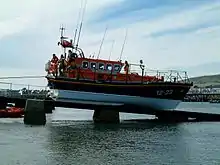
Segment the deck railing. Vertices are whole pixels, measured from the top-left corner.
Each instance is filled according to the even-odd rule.
[[[153,76],[156,75],[156,77],[163,77],[165,82],[171,82],[186,83],[190,83],[190,80],[189,79],[186,71],[169,70],[168,70],[146,70],[145,72],[145,76],[149,76],[149,75]]]
[[[145,68],[145,66],[141,64],[130,64],[131,67],[130,68],[133,68],[130,71],[132,73],[137,73],[142,76],[154,76],[155,78],[154,82],[155,81],[157,81],[159,79],[163,78],[163,81],[168,82],[188,83],[190,83],[190,81],[189,79],[186,71],[170,70],[156,70]],[[134,68],[135,66],[135,69],[133,69]]]
[[[128,83],[130,82],[143,83],[162,82],[182,83],[183,84],[190,83],[190,81],[188,77],[186,72],[183,71],[181,72],[173,70],[167,71],[152,70],[148,70],[144,72],[143,75],[137,72],[133,72],[132,70],[129,74],[125,74],[124,72],[124,77],[126,77],[122,80]],[[106,81],[109,82],[116,81],[113,77],[117,76],[117,73],[111,72],[101,72],[94,71],[93,74],[93,81],[103,81],[102,78],[99,78],[103,75],[107,76]],[[78,71],[74,71],[66,72],[66,73],[65,76],[57,76],[60,77],[65,77],[67,76],[66,74],[71,74],[70,73],[77,75],[73,78],[75,79],[82,80],[88,80],[88,78],[86,78],[85,73],[80,70],[76,70]],[[140,76],[140,80],[139,81],[131,80],[132,77],[131,74],[135,74]],[[150,76],[152,78],[149,80],[144,80],[144,76],[145,78],[146,76]],[[91,81],[91,78],[90,79]]]
[[[127,75],[121,68],[120,74],[124,75],[125,79],[124,80],[126,83],[129,82],[135,81],[130,78],[134,75],[139,75],[141,78],[142,79],[137,82],[140,83],[159,82],[176,82],[185,84],[190,82],[186,71],[168,70],[155,70],[147,69],[141,64],[130,64],[129,71]],[[103,70],[93,69],[93,80],[96,81],[100,81],[99,76],[107,75],[108,79],[108,81],[112,82],[113,81],[117,81],[112,77],[117,76],[118,73],[112,70]],[[65,71],[63,76],[59,75],[57,76],[61,77],[65,77],[69,74],[72,73],[76,75],[78,75],[74,77],[81,80],[85,80],[86,78],[85,74],[86,70],[85,70],[80,67],[78,67],[78,68],[71,71]],[[146,76],[151,76],[153,77],[148,80],[146,80]],[[133,69],[133,67],[138,67],[138,69]]]

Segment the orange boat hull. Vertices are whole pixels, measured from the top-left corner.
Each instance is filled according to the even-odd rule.
[[[13,107],[11,108],[10,108],[6,110],[5,109],[1,110],[0,111],[0,118],[19,118],[23,117],[24,113],[24,109],[22,108],[17,108]]]

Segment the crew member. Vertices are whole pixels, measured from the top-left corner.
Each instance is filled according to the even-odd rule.
[[[124,66],[125,64],[124,68],[125,74],[128,74],[129,70],[129,65],[127,61],[125,61],[125,62]]]
[[[77,54],[72,52],[70,49],[68,52],[68,60],[74,59],[77,58]]]
[[[64,72],[66,68],[65,59],[63,55],[61,55],[59,62],[59,72],[60,76],[63,76],[64,74]]]
[[[51,61],[49,60],[45,65],[45,70],[49,75],[50,73]]]
[[[67,68],[68,73],[68,77],[73,78],[74,78],[78,77],[78,73],[77,66],[75,60],[76,59],[70,59],[69,62],[69,66]]]
[[[59,59],[58,58],[54,53],[51,61],[51,65],[53,65],[53,69],[54,69],[53,73],[56,77],[58,73],[58,63]]]
[[[77,68],[76,66],[75,59],[70,59],[69,61],[70,65],[69,65],[68,69],[73,70]]]
[[[58,58],[54,53],[51,61],[52,63],[56,63],[60,60]]]

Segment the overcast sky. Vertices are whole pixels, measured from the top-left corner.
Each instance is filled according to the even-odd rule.
[[[100,58],[108,59],[110,52],[112,41],[115,40],[115,44],[111,58],[118,60],[125,35],[126,28],[128,32],[127,42],[124,49],[123,60],[127,60],[134,63],[143,59],[146,66],[155,69],[160,69],[173,67],[178,68],[192,68],[193,66],[199,66],[204,69],[203,65],[212,67],[213,64],[220,66],[220,0],[88,0],[80,46],[84,51],[87,56],[94,53],[98,53],[99,46],[106,27],[108,25],[108,30],[100,56]],[[73,37],[81,4],[80,0],[7,0],[2,2],[0,6],[0,76],[35,75],[45,75],[44,66],[53,53],[60,54],[62,50],[57,45],[60,33],[59,29],[61,24],[64,24],[66,29],[66,35]],[[26,80],[24,81],[18,80],[15,82],[28,83],[43,85],[46,82],[42,80]],[[194,74],[205,74],[205,70],[198,70],[194,67]],[[211,74],[212,69],[209,68]]]

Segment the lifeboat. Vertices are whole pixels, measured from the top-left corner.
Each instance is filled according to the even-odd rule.
[[[1,109],[0,112],[0,117],[3,118],[19,118],[23,117],[24,113],[24,108],[18,108],[11,104],[8,104],[6,108],[7,109]]]
[[[149,73],[150,69],[146,69],[141,59],[136,65],[127,61],[124,62],[115,60],[108,60],[97,58],[86,57],[82,49],[78,47],[78,44],[74,45],[72,44],[72,40],[68,41],[61,35],[61,40],[59,43],[64,49],[65,58],[63,62],[59,62],[58,64],[54,64],[52,59],[46,66],[50,65],[46,77],[49,86],[52,91],[51,98],[61,101],[66,101],[74,103],[91,104],[110,104],[108,105],[117,104],[123,105],[128,104],[140,105],[149,108],[147,109],[168,110],[173,110],[184,98],[186,94],[193,85],[189,80],[186,72],[170,71],[154,71],[154,75]],[[66,57],[66,51],[68,51],[68,57]],[[62,69],[58,68],[62,66]]]

